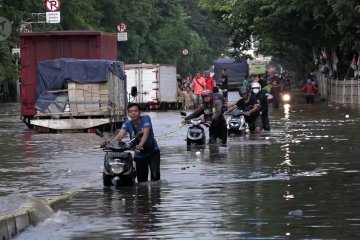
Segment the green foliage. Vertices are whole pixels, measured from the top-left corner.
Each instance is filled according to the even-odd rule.
[[[194,0],[144,0],[140,1],[126,0],[105,0],[101,1],[93,0],[61,0],[61,24],[32,23],[32,31],[75,30],[91,30],[111,32],[116,32],[116,26],[121,22],[127,23],[128,29],[128,41],[118,43],[118,59],[123,61],[127,64],[143,62],[147,63],[176,64],[181,75],[192,73],[197,69],[206,69],[210,67],[223,49],[227,41],[223,30],[207,16],[207,11],[201,11]],[[45,13],[46,9],[43,0],[0,0],[0,16],[4,16],[13,22],[13,32],[10,38],[1,44],[8,46],[19,44],[18,36],[21,23],[25,21],[38,21],[31,13]],[[11,57],[7,47],[0,49],[1,53]],[[10,64],[9,69],[14,71],[11,76],[16,76],[17,68]],[[183,56],[181,51],[185,48],[189,50],[189,55]],[[0,66],[6,63],[0,62]]]
[[[243,52],[249,48],[249,40],[254,39],[260,41],[260,46],[257,52],[269,55],[286,69],[301,72],[307,72],[313,70],[313,48],[319,54],[324,47],[329,55],[332,51],[336,51],[339,59],[339,76],[344,76],[351,58],[354,53],[358,54],[360,47],[360,4],[358,0],[351,0],[347,1],[339,0],[320,0],[316,1],[310,0],[224,0],[220,1],[210,0],[199,0],[199,3],[202,8],[211,12],[212,16],[230,29],[234,56],[238,58],[244,57]]]

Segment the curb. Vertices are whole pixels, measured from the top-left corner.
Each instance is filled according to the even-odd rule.
[[[53,210],[58,209],[60,205],[66,201],[73,195],[78,191],[70,191],[72,192],[67,192],[57,197],[53,198],[49,198],[44,201],[38,201],[48,210],[49,214],[40,213],[36,206],[32,207],[25,207],[14,211],[14,212],[3,215],[0,216],[0,239],[3,240],[11,239],[15,237],[22,232],[27,228],[31,226],[35,226],[41,222],[46,218],[50,217],[53,212]]]
[[[35,220],[34,215],[30,209],[20,209],[10,215],[10,214],[2,216],[1,215],[0,222],[0,236],[2,240],[13,238],[18,234],[22,232],[23,230],[31,225],[35,225]]]

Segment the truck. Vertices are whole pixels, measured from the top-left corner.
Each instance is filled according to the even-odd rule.
[[[220,82],[221,76],[221,72],[224,68],[228,77],[228,90],[232,90],[237,89],[241,86],[244,79],[249,76],[249,66],[246,60],[240,61],[238,61],[234,59],[225,57],[222,57],[217,59],[214,63],[214,80],[218,83]]]
[[[34,106],[36,113],[30,122],[34,127],[36,132],[56,132],[68,130],[75,131],[94,131],[97,129],[104,131],[113,131],[117,129],[126,118],[126,111],[125,107],[127,103],[126,86],[126,80],[123,63],[119,61],[101,60],[96,59],[86,60],[81,60],[69,58],[63,58],[54,60],[40,61],[37,65],[36,102]]]
[[[74,119],[80,118],[84,119],[86,118],[90,119],[99,118],[92,114],[87,116],[86,112],[79,115],[79,111],[68,114],[59,114],[60,117],[54,118],[55,114],[50,112],[42,112],[34,106],[38,100],[37,86],[42,83],[37,81],[39,74],[38,64],[43,61],[58,59],[71,58],[77,60],[102,60],[117,61],[117,42],[115,34],[96,31],[50,31],[48,32],[29,32],[20,34],[21,68],[21,116],[22,120],[28,127],[32,129],[36,126],[35,130],[44,129],[47,131],[55,130],[50,127],[54,127],[53,123],[62,119],[73,119],[73,123],[69,125],[64,124],[62,128],[69,129],[80,128],[81,124],[75,123]],[[74,82],[63,86],[59,89],[45,90],[48,91],[66,91],[70,94],[68,87],[74,87],[76,94],[82,84],[90,84],[85,82]],[[104,121],[109,122],[98,125],[95,123],[86,127],[92,128],[109,124],[115,119],[113,115],[103,114]],[[47,118],[48,125],[40,124],[38,120]],[[60,60],[56,63],[65,65],[70,63]],[[94,99],[85,99],[89,96],[85,94],[83,101],[94,101]],[[100,93],[103,89],[106,86],[99,86]],[[125,103],[123,100],[121,108],[125,108]],[[126,97],[126,89],[124,86],[123,93]],[[102,79],[103,83],[110,79]],[[109,69],[102,69],[110,73]],[[103,66],[110,63],[104,63],[100,66]],[[100,82],[91,84],[102,84]],[[93,86],[86,86],[87,89]],[[45,76],[43,71],[41,76]],[[101,112],[96,116],[101,116]],[[43,62],[41,66],[45,66]]]
[[[177,81],[176,66],[163,64],[125,64],[125,71],[127,78],[127,92],[130,93],[136,89],[136,97],[131,98],[130,95],[128,101],[134,101],[140,104],[141,108],[144,110],[175,110],[180,108],[182,103],[178,102],[177,93]]]

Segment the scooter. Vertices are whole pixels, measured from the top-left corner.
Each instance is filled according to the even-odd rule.
[[[193,145],[204,145],[206,142],[206,136],[205,132],[204,127],[209,127],[209,125],[201,119],[199,118],[195,119],[191,119],[186,121],[186,125],[187,123],[189,125],[187,133],[187,137],[186,140],[188,148],[192,146]],[[185,117],[186,115],[186,113],[185,112],[181,112],[181,115]]]
[[[245,121],[245,119],[243,111],[238,109],[236,109],[231,112],[230,111],[230,116],[228,117],[226,122],[227,122],[228,135],[232,134],[239,135],[244,135],[248,128],[248,124]]]
[[[128,142],[118,141],[109,141],[105,139],[103,133],[97,130],[95,133],[106,140],[104,144],[101,147],[105,153],[104,160],[104,167],[102,175],[103,181],[103,186],[109,187],[112,186],[118,187],[119,186],[131,186],[135,184],[136,173],[136,169],[134,159],[135,151],[135,146],[140,140],[144,132],[138,132],[133,139]]]

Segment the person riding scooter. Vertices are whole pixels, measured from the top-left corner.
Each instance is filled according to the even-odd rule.
[[[256,97],[260,103],[261,107],[261,109],[259,109],[261,117],[262,123],[262,128],[267,131],[270,131],[270,127],[268,115],[268,95],[271,95],[264,90],[262,90],[260,83],[256,82],[253,82],[251,85],[251,95]]]
[[[204,119],[209,126],[209,143],[216,143],[218,137],[224,145],[227,143],[227,130],[226,123],[225,119],[223,115],[223,105],[221,100],[214,100],[212,91],[208,90],[204,90],[201,94],[203,103],[192,113],[183,120],[183,123],[190,119],[199,117],[200,115],[204,114]]]
[[[259,117],[260,116],[259,107],[260,109],[260,104],[256,97],[251,95],[250,93],[250,89],[244,86],[242,86],[239,91],[239,92],[241,99],[236,102],[235,104],[228,106],[228,110],[224,113],[227,114],[236,109],[239,109],[244,111],[244,115],[246,123],[248,123],[249,129],[251,133],[260,133],[261,129],[261,121]]]

